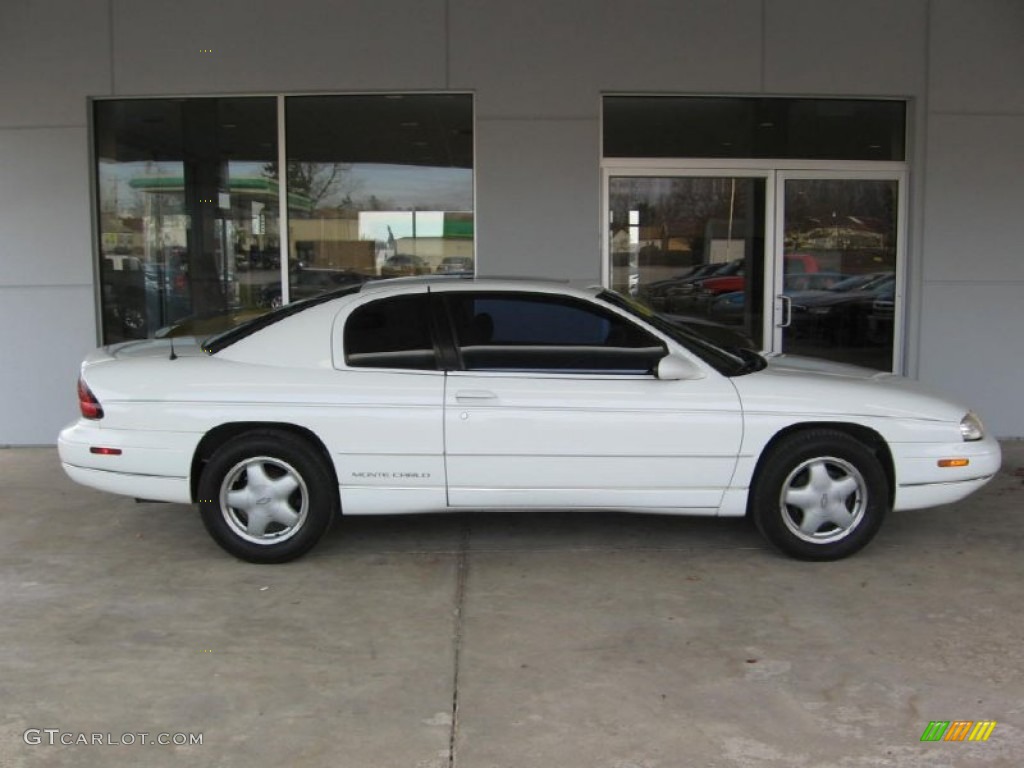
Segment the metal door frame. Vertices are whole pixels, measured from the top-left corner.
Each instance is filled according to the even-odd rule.
[[[695,159],[687,160],[638,158],[632,159],[604,159],[601,168],[601,284],[610,288],[611,278],[610,227],[610,182],[613,177],[717,177],[760,178],[765,180],[765,246],[762,349],[766,355],[782,354],[783,292],[784,185],[786,181],[808,179],[891,180],[897,182],[897,220],[896,283],[894,314],[892,371],[902,371],[904,344],[903,307],[907,269],[907,164],[903,162],[771,160],[753,159],[732,160],[712,159]]]

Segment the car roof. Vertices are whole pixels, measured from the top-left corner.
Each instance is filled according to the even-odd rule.
[[[424,286],[433,287],[442,287],[447,290],[504,291],[516,290],[549,293],[560,293],[581,296],[593,296],[594,290],[583,290],[571,286],[567,280],[515,277],[480,277],[469,275],[423,275],[368,281],[361,286],[359,293],[364,294],[391,292],[399,292],[408,287]]]

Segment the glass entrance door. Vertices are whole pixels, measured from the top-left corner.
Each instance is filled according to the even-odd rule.
[[[902,171],[862,170],[671,170],[626,168],[606,171],[608,281],[612,288],[641,300],[662,314],[727,346],[745,345],[771,353],[799,354],[890,371],[899,358],[904,180]]]
[[[765,309],[766,281],[766,257],[768,195],[772,193],[767,174],[701,174],[697,175],[613,175],[608,178],[609,226],[608,252],[611,288],[635,297],[674,320],[727,345],[745,344],[760,348],[765,347]]]
[[[901,180],[899,176],[873,176],[861,174],[779,172],[777,183],[777,252],[783,254],[783,272],[778,276],[783,314],[777,348],[786,353],[822,358],[889,371],[897,358],[897,309],[902,263]]]

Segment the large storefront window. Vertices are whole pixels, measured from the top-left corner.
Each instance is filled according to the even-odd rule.
[[[249,97],[98,100],[94,104],[100,292],[103,343],[165,335],[204,335],[231,326],[289,300],[297,300],[352,283],[381,277],[431,273],[465,274],[474,270],[472,97],[467,95],[390,94],[369,96]],[[285,174],[279,170],[278,111],[283,103],[287,141]]]

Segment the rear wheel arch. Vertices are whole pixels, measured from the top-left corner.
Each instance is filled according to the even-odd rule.
[[[199,485],[203,470],[210,459],[219,448],[240,435],[255,432],[281,432],[294,435],[305,441],[321,455],[337,487],[336,471],[329,452],[318,436],[309,429],[293,424],[278,422],[232,422],[220,425],[208,431],[199,442],[193,456],[190,471],[190,491],[193,503],[199,499]]]
[[[755,487],[769,457],[778,443],[792,434],[820,430],[828,430],[842,432],[859,441],[871,450],[879,460],[887,480],[890,506],[894,503],[896,485],[895,468],[891,451],[884,437],[876,431],[868,427],[847,422],[804,422],[792,425],[777,432],[763,447],[750,482],[750,490]],[[748,494],[748,502],[747,507],[749,516],[752,494]]]

